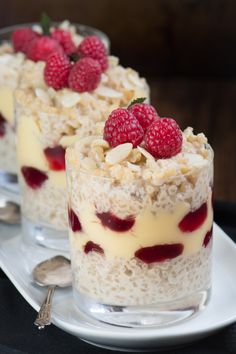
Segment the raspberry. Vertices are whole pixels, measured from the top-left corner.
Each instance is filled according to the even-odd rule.
[[[145,149],[152,154],[155,158],[162,159],[169,158],[176,155],[181,151],[182,145],[182,133],[178,125],[174,119],[168,118],[162,118],[154,121],[149,127],[146,133],[144,141],[145,141]]]
[[[53,53],[57,52],[58,53],[63,53],[63,50],[59,43],[54,39],[46,36],[42,36],[38,38],[37,38],[31,42],[28,48],[27,55],[28,58],[36,62],[40,60],[45,61],[46,61],[49,56]]]
[[[75,63],[69,75],[69,87],[73,90],[80,92],[80,93],[93,90],[96,89],[101,79],[101,71],[100,64],[95,60],[91,58],[82,58]]]
[[[59,28],[57,28],[52,32],[51,37],[57,41],[58,41],[61,46],[64,50],[64,52],[68,55],[74,53],[76,50],[76,46],[72,39],[71,33],[69,31]]]
[[[21,28],[13,32],[12,37],[13,46],[15,51],[20,51],[24,53],[27,53],[29,46],[33,40],[34,40],[39,37],[39,34],[35,32],[30,28],[24,27],[25,28]]]
[[[126,109],[122,108],[118,108],[113,111],[109,116],[105,124],[104,131],[104,138],[110,145],[112,147],[128,142],[132,143],[134,148],[135,147],[140,144],[143,139],[144,134],[143,129],[136,118],[135,118],[133,114]]]
[[[134,104],[128,108],[130,112],[134,115],[139,122],[145,133],[147,129],[153,122],[155,120],[159,117],[154,107],[151,105],[144,103],[137,103],[135,104]]]
[[[78,48],[78,52],[79,56],[84,57],[89,57],[96,60],[100,63],[102,71],[103,72],[108,68],[108,64],[107,51],[103,43],[98,36],[88,36],[81,42]]]
[[[6,126],[7,122],[5,118],[1,115],[1,112],[0,114],[0,138],[4,137],[4,136],[6,132]]]
[[[48,177],[45,172],[42,171],[33,167],[25,166],[24,165],[21,169],[21,171],[26,183],[30,188],[35,189],[39,189],[42,185],[48,178]]]
[[[50,55],[46,61],[46,63],[44,71],[44,79],[48,86],[52,87],[57,90],[63,88],[68,87],[68,79],[70,71],[72,67],[72,65],[68,58],[63,54],[59,53],[55,53]]]

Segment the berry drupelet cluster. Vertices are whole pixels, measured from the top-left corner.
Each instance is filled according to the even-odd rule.
[[[69,87],[71,89],[80,93],[96,89],[101,79],[101,75],[108,67],[108,57],[106,48],[100,38],[96,36],[87,36],[77,47],[74,43],[70,31],[59,28],[54,29],[46,35],[37,33],[31,28],[20,28],[13,33],[12,40],[14,50],[23,52],[27,58],[33,61],[45,61],[44,78],[47,85],[57,90]]]
[[[143,103],[144,99],[139,99],[134,102],[127,108],[118,108],[111,112],[105,124],[104,131],[104,139],[108,142],[111,147],[116,147],[117,145],[129,142],[133,144],[133,147],[142,146],[157,159],[165,159],[174,156],[180,152],[182,147],[182,133],[176,121],[171,118],[160,118],[154,107],[147,103]]]

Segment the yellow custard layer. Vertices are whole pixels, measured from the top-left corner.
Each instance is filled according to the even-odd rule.
[[[13,125],[14,121],[14,110],[13,95],[13,91],[11,88],[5,87],[0,87],[0,112],[5,119],[12,125]]]
[[[178,224],[190,211],[189,204],[183,202],[177,204],[172,212],[168,211],[160,211],[155,215],[148,210],[144,210],[135,220],[134,226],[128,232],[116,232],[104,227],[95,214],[95,209],[85,203],[80,206],[80,210],[79,219],[81,223],[83,231],[74,233],[71,229],[70,231],[71,241],[73,246],[82,251],[84,246],[89,240],[99,245],[103,248],[106,257],[111,258],[115,257],[132,258],[137,250],[143,247],[150,247],[155,245],[181,243],[185,246],[182,255],[188,255],[197,252],[202,246],[205,235],[211,229],[213,221],[213,213],[210,193],[208,197],[207,204],[208,211],[206,220],[198,229],[192,232],[183,232],[179,229]]]
[[[66,188],[66,175],[65,171],[53,171],[49,169],[49,165],[44,153],[44,149],[40,139],[41,134],[39,129],[37,125],[33,119],[29,117],[25,116],[21,116],[18,123],[17,136],[17,156],[20,169],[23,166],[28,166],[36,168],[48,174],[48,179],[50,183],[53,187],[62,188]],[[66,147],[65,143],[63,147]]]

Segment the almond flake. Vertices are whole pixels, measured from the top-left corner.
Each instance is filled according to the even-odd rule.
[[[138,172],[142,171],[141,170],[140,166],[133,164],[129,162],[127,162],[127,165],[131,171]]]
[[[122,98],[123,94],[122,93],[115,90],[111,88],[105,86],[101,86],[99,87],[95,90],[96,94],[97,94],[103,97],[114,98]]]
[[[99,146],[105,149],[108,149],[109,148],[109,144],[106,140],[102,139],[97,139],[93,141],[91,145],[92,147]]]
[[[130,143],[127,143],[119,145],[108,152],[105,159],[106,163],[113,165],[118,163],[126,159],[132,150],[133,145]]]
[[[51,102],[49,95],[43,90],[39,88],[36,88],[35,90],[35,94],[42,102],[46,104],[50,104]]]
[[[148,159],[154,160],[154,158],[148,151],[143,148],[139,146],[137,148],[141,153],[142,155]]]
[[[81,96],[77,93],[73,92],[75,93],[70,92],[72,93],[67,93],[63,94],[61,98],[60,97],[60,101],[63,107],[70,108],[74,106],[81,100]]]
[[[59,144],[65,148],[71,145],[76,142],[79,138],[77,135],[73,135],[71,136],[64,136],[60,139]]]

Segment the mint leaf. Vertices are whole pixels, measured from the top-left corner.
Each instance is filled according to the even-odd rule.
[[[127,108],[129,108],[133,105],[137,103],[143,103],[146,99],[146,97],[141,97],[136,99],[135,99],[132,101],[131,102]]]
[[[51,21],[49,16],[45,13],[42,13],[41,18],[40,24],[43,32],[43,35],[47,35],[46,36],[50,34]]]

